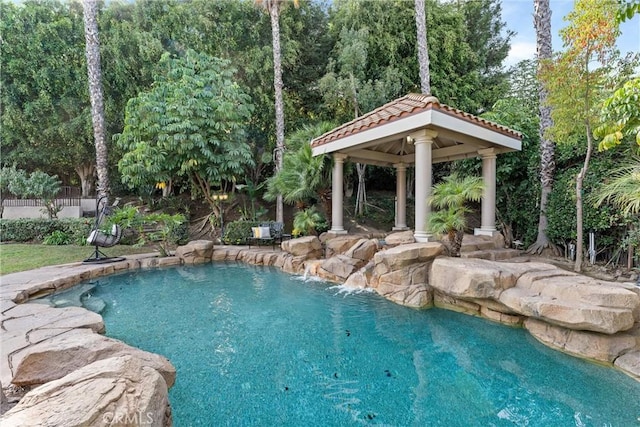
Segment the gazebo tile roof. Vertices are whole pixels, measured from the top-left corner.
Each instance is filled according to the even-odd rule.
[[[315,147],[370,129],[389,123],[398,119],[430,110],[434,110],[475,123],[481,126],[509,136],[521,139],[522,134],[504,126],[440,103],[437,98],[429,95],[411,93],[405,96],[390,102],[376,109],[338,127],[312,140],[311,145]]]

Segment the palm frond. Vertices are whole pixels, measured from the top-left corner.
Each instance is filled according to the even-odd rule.
[[[640,214],[640,157],[634,157],[631,163],[613,171],[610,180],[602,185],[594,194],[591,199],[595,206],[599,206],[606,202],[612,203],[621,210],[624,215],[635,215]]]

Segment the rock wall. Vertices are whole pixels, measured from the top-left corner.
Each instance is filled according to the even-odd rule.
[[[377,240],[359,239],[354,236],[341,236],[325,241],[328,258],[315,261],[304,260],[305,272],[352,288],[372,288],[382,296],[396,303],[415,308],[440,307],[482,317],[511,326],[524,326],[536,339],[549,346],[576,356],[613,364],[635,378],[640,379],[640,288],[630,283],[609,282],[595,279],[564,270],[549,264],[532,262],[501,262],[475,258],[452,258],[442,256],[445,247],[438,243],[413,243],[411,233],[403,232],[388,236],[382,246]],[[479,241],[471,242],[479,248],[496,243]],[[302,266],[297,272],[302,273]]]

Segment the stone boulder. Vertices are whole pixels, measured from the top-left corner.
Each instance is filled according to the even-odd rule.
[[[305,262],[307,259],[307,255],[298,256],[294,256],[291,254],[284,254],[284,256],[277,259],[282,260],[282,264],[280,267],[284,272],[292,274],[303,274],[305,270]],[[278,266],[278,261],[274,265]]]
[[[317,271],[317,275],[322,278],[330,281],[342,283],[346,281],[348,277],[365,264],[362,260],[349,257],[345,255],[338,255],[325,260]]]
[[[385,244],[389,246],[394,247],[400,245],[410,244],[416,242],[414,237],[413,230],[407,230],[405,231],[395,232],[390,234],[385,237]]]
[[[99,360],[127,355],[133,356],[160,373],[163,377],[168,387],[174,385],[176,372],[169,360],[162,356],[132,347],[118,340],[99,335],[88,329],[74,329],[30,346],[10,356],[10,360],[13,372],[13,378],[12,383],[18,386],[40,385],[62,377],[76,370]]]
[[[434,259],[444,251],[444,247],[439,243],[431,242],[427,243],[417,243],[402,245],[375,253],[373,272],[368,284],[385,298],[400,304],[412,307],[425,307],[433,303],[433,294],[429,285],[429,270]]]
[[[515,286],[519,277],[527,270],[546,270],[554,267],[548,264],[536,263],[530,263],[526,266],[518,263],[504,263],[472,258],[460,258],[440,257],[434,261],[431,272],[430,283],[432,287],[452,296],[460,298],[490,298],[497,299],[503,291]]]
[[[298,238],[292,239],[282,242],[281,247],[283,251],[287,252],[295,257],[303,257],[307,259],[319,258],[322,257],[322,245],[319,239],[315,236],[306,236]]]
[[[392,248],[382,251],[376,253],[374,257],[374,262],[376,266],[376,273],[379,275],[389,271],[394,271],[409,265],[428,261],[432,260],[443,253],[445,247],[441,244],[436,242],[430,242],[426,243],[418,243],[408,244]]]
[[[516,315],[537,318],[553,324],[576,330],[583,330],[611,334],[629,329],[633,326],[640,301],[638,295],[618,283],[601,281],[566,271],[552,265],[543,263],[508,263],[469,258],[464,259],[441,257],[433,262],[429,284],[435,289],[454,298],[466,300],[487,307],[483,312],[494,319],[503,317],[491,311],[512,315]],[[518,320],[506,318],[510,323]]]
[[[16,305],[1,313],[2,343],[0,347],[0,381],[4,384],[10,384],[13,378],[12,367],[9,362],[10,356],[27,347],[69,331],[75,328],[85,328],[100,333],[104,332],[104,325],[102,317],[97,314],[80,307],[73,307],[55,308],[40,304],[25,303]]]
[[[6,412],[10,409],[10,405],[2,387],[2,385],[0,382],[0,415],[4,414]]]
[[[614,365],[615,366],[624,371],[635,379],[640,381],[640,349],[638,350],[631,351],[620,356],[615,360]]]
[[[607,282],[555,268],[547,271],[529,271],[522,275],[518,280],[515,288],[505,291],[500,297],[500,301],[518,313],[572,329],[599,332],[609,334],[627,330],[633,327],[640,302],[639,295],[618,282]]]
[[[633,350],[637,345],[635,337],[628,333],[622,333],[614,335],[609,335],[592,332],[571,330],[563,327],[554,325],[532,318],[529,318],[524,321],[524,326],[536,339],[549,346],[580,357],[611,363],[621,355]]]
[[[428,271],[430,263],[419,263],[410,265],[398,270],[388,272],[378,277],[375,281],[374,289],[382,296],[392,301],[405,306],[417,308],[423,308],[432,304],[433,300],[433,291],[428,285]]]
[[[562,299],[555,297],[543,296],[532,291],[515,287],[506,291],[500,296],[500,302],[522,315],[543,320],[550,323],[575,330],[581,330],[599,332],[607,334],[613,334],[617,332],[627,330],[633,327],[634,321],[631,310],[611,307],[588,304],[572,299]]]
[[[326,249],[325,252],[325,258],[331,258],[337,255],[344,254],[357,243],[361,240],[361,237],[356,235],[338,235],[327,240],[326,239],[325,245]]]
[[[168,399],[168,390],[164,378],[145,362],[132,356],[122,356],[96,361],[61,378],[38,387],[27,393],[17,405],[0,417],[0,424],[4,426],[52,426],[75,425],[80,426],[131,425],[164,426],[171,425],[171,414]]]
[[[242,254],[243,250],[233,246],[222,246],[216,248],[213,252],[212,261],[237,261]]]
[[[359,270],[349,276],[343,286],[356,289],[363,289],[371,287],[370,285],[375,265],[372,260]]]
[[[378,239],[361,239],[344,253],[345,255],[351,258],[362,260],[366,263],[370,261],[378,250]]]
[[[212,241],[206,240],[197,240],[189,242],[185,245],[178,247],[175,252],[175,256],[181,259],[186,264],[195,264],[209,262],[212,260],[214,245]]]
[[[307,275],[318,276],[318,271],[325,260],[323,259],[311,259],[313,260],[308,260],[304,261],[304,274]]]

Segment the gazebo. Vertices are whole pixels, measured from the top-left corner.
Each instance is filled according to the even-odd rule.
[[[430,236],[426,229],[429,211],[426,201],[430,195],[432,184],[432,164],[473,157],[482,157],[482,174],[485,185],[481,206],[481,227],[475,230],[475,234],[491,235],[495,234],[496,166],[497,154],[521,150],[522,134],[503,126],[440,103],[436,97],[423,94],[408,94],[338,127],[316,138],[311,141],[313,156],[332,154],[334,162],[332,177],[332,203],[331,234],[346,234],[343,224],[343,166],[345,160],[366,164],[392,167],[396,169],[396,191],[397,203],[394,230],[409,230],[406,221],[406,169],[413,165],[415,169],[415,215],[414,236],[417,242],[429,241]]]

